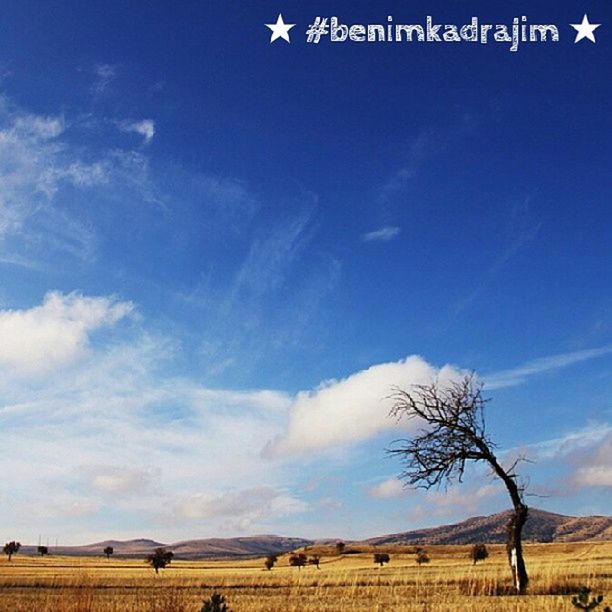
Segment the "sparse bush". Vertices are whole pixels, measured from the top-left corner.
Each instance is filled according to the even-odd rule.
[[[591,589],[585,586],[580,589],[578,594],[572,597],[572,605],[576,608],[584,610],[593,610],[601,604],[603,600],[603,595],[599,595],[590,599]],[[611,612],[610,607],[606,606],[603,612]]]
[[[205,600],[201,609],[201,612],[231,612],[226,603],[224,596],[218,593],[213,593],[209,600]]]
[[[374,563],[378,564],[382,567],[385,563],[389,563],[390,562],[390,558],[389,554],[385,553],[375,553],[374,556]]]
[[[340,541],[336,543],[335,547],[338,554],[343,554],[345,550],[346,545],[344,542]]]
[[[474,566],[479,560],[483,561],[488,558],[489,554],[487,548],[485,544],[475,544],[472,548],[470,552],[470,557],[473,561]]]
[[[12,559],[12,556],[18,552],[21,546],[19,542],[14,541],[10,541],[5,544],[3,549],[4,553],[8,556],[9,563]]]
[[[425,550],[421,549],[419,549],[416,554],[416,562],[420,567],[422,564],[426,564],[430,562],[429,556],[427,554]]]
[[[320,569],[320,556],[316,555],[315,555],[309,559],[308,562],[311,565],[315,565],[317,569]]]

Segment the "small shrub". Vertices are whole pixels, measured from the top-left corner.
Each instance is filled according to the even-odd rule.
[[[231,612],[226,603],[224,596],[218,593],[213,593],[209,600],[205,600],[201,609],[201,612]]]
[[[472,548],[470,552],[470,557],[473,561],[474,566],[479,560],[483,561],[488,558],[489,554],[487,548],[485,544],[475,544]]]
[[[578,594],[572,597],[572,605],[576,608],[584,610],[593,610],[601,604],[603,600],[603,595],[599,595],[590,599],[591,589],[585,586],[580,589]],[[603,612],[611,612],[610,608],[606,606]]]
[[[423,564],[429,563],[430,559],[425,550],[421,549],[416,553],[416,563],[420,566]]]

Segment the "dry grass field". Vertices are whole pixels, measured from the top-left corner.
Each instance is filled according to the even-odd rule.
[[[282,556],[273,571],[263,570],[263,559],[232,561],[175,561],[158,576],[141,560],[62,557],[39,558],[16,555],[10,563],[4,557],[0,562],[0,610],[15,612],[62,611],[72,612],[113,611],[199,612],[204,601],[216,590],[224,595],[233,612],[290,612],[431,610],[510,611],[573,610],[569,596],[585,584],[606,597],[604,603],[612,604],[612,543],[535,544],[526,546],[526,559],[531,580],[528,596],[517,597],[510,594],[510,579],[503,546],[489,546],[491,555],[486,562],[473,566],[468,558],[468,546],[426,546],[431,562],[417,568],[411,548],[399,546],[364,548],[358,553],[339,556],[332,547],[312,547],[306,554],[322,554],[321,567],[307,566],[301,569],[288,566],[288,555]],[[373,551],[390,553],[391,563],[381,568],[373,564]]]

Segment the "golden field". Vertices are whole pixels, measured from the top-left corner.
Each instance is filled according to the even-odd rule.
[[[525,555],[531,582],[528,596],[520,597],[510,594],[511,582],[503,545],[489,545],[490,558],[474,567],[468,557],[470,546],[426,546],[431,563],[417,568],[411,546],[359,547],[359,553],[338,555],[333,547],[311,547],[305,554],[322,554],[321,567],[307,566],[301,569],[288,566],[288,555],[281,556],[273,571],[263,570],[263,559],[231,561],[175,561],[158,576],[141,560],[74,557],[28,557],[17,553],[10,564],[5,556],[0,562],[0,610],[15,612],[65,611],[69,612],[114,611],[199,612],[203,601],[216,591],[223,594],[233,612],[290,612],[431,610],[504,611],[573,610],[569,596],[585,585],[606,596],[604,604],[612,605],[612,541],[563,544],[526,544]],[[373,564],[373,551],[390,553],[392,562],[382,568]]]

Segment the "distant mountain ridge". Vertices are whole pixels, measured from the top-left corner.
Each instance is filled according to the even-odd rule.
[[[335,543],[333,539],[315,541],[307,539],[267,535],[244,537],[196,539],[167,544],[148,539],[136,539],[125,541],[109,540],[82,546],[70,546],[50,547],[51,554],[83,556],[101,556],[104,548],[110,545],[114,550],[114,555],[125,557],[144,557],[158,547],[163,547],[173,551],[178,559],[212,559],[263,556],[270,553],[283,553],[314,544]],[[402,544],[413,545],[491,543],[505,543],[505,527],[511,511],[507,511],[488,516],[472,517],[460,523],[375,537],[359,542],[371,545]],[[612,516],[571,517],[531,508],[524,532],[524,541],[547,542],[567,542],[612,540]],[[26,554],[36,554],[36,546],[24,546],[20,551]]]
[[[376,537],[364,541],[369,544],[468,544],[484,542],[489,543],[506,543],[506,527],[511,511],[506,511],[488,516],[472,517],[460,523]],[[571,542],[591,540],[612,540],[612,517],[606,516],[572,517],[530,508],[529,515],[523,534],[525,541],[546,542]]]

